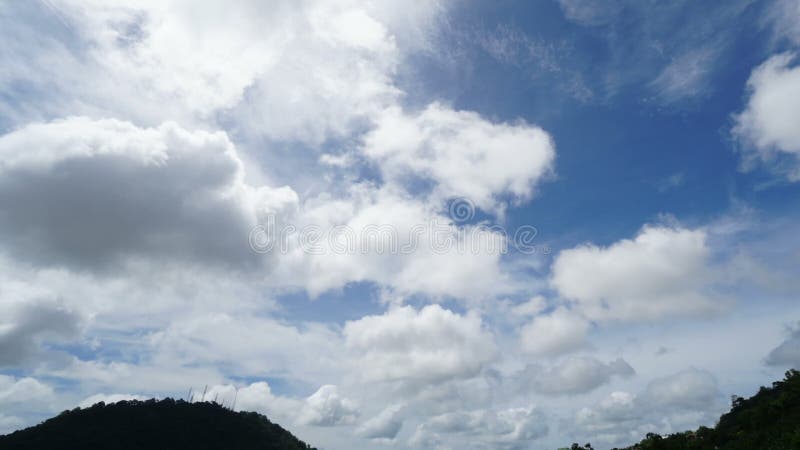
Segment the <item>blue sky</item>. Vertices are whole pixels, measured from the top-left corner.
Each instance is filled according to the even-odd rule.
[[[800,202],[800,4],[795,0],[736,0],[727,2],[558,0],[485,2],[430,1],[238,2],[46,0],[0,6],[0,389],[0,432],[9,432],[76,405],[129,398],[184,396],[190,387],[210,386],[207,399],[237,396],[239,408],[259,411],[323,449],[540,449],[590,441],[599,449],[631,444],[649,432],[668,433],[714,423],[732,394],[748,395],[800,364],[797,206]],[[521,243],[515,232],[536,229],[531,242]]]

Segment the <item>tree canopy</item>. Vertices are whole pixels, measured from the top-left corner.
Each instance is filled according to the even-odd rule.
[[[64,450],[93,449],[116,450],[220,450],[316,450],[264,416],[253,412],[234,412],[214,403],[207,402],[191,403],[180,400],[164,399],[165,400],[125,401],[112,404],[99,403],[89,408],[69,410],[36,426],[0,437],[0,450]]]

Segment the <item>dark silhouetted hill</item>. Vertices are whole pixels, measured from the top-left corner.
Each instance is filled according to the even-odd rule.
[[[125,401],[107,405],[100,403],[88,408],[67,411],[36,426],[0,437],[0,450],[204,450],[308,450],[312,448],[278,425],[271,422],[265,416],[250,412],[234,412],[214,403],[190,403],[180,400],[165,399],[160,401]]]
[[[792,369],[786,373],[784,380],[773,383],[771,387],[761,387],[758,393],[748,399],[738,397],[733,399],[731,411],[721,416],[715,428],[702,427],[696,431],[690,431],[664,436],[650,434],[642,441],[625,450],[761,450],[800,450],[800,372]]]

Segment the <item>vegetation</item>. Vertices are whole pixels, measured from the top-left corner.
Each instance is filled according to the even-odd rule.
[[[180,400],[167,399],[159,401],[125,401],[107,405],[101,402],[89,408],[67,411],[36,426],[0,437],[0,450],[75,450],[82,449],[125,450],[220,450],[314,450],[309,445],[299,440],[286,430],[259,414],[250,412],[234,412],[212,402],[190,403]]]
[[[650,433],[640,442],[624,450],[706,450],[710,449],[723,450],[785,450],[800,449],[800,371],[791,370],[786,373],[784,380],[773,383],[771,388],[761,387],[758,393],[749,399],[734,397],[730,411],[722,416],[714,428],[701,427],[695,431],[688,431],[665,436]]]

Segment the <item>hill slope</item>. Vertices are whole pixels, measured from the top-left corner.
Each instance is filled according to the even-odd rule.
[[[256,413],[230,411],[214,403],[191,403],[167,399],[159,401],[125,401],[108,405],[99,403],[89,408],[67,411],[36,426],[0,437],[0,450],[74,450],[82,449],[127,450],[308,450],[312,448],[278,425],[271,422],[265,417]]]
[[[709,449],[726,450],[785,450],[800,449],[800,371],[791,370],[786,373],[785,379],[774,383],[770,388],[762,387],[757,394],[748,399],[738,398],[734,399],[731,411],[721,416],[720,420],[714,428],[702,427],[696,431],[688,431],[663,437],[650,433],[643,441],[625,450],[705,450]]]

